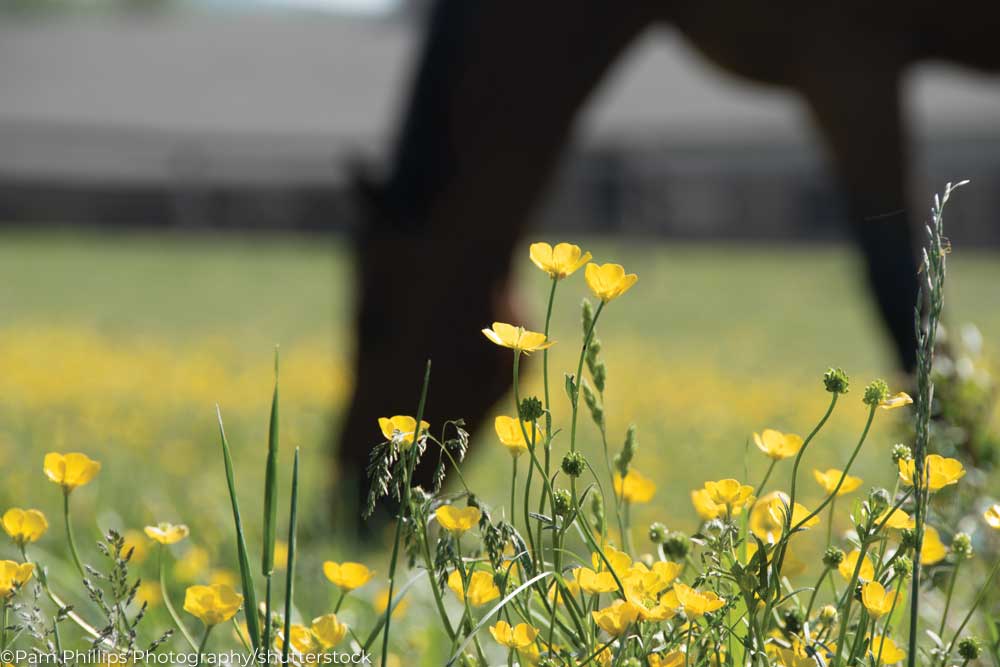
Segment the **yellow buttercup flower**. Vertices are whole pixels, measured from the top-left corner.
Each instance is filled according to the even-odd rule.
[[[833,493],[839,483],[841,488],[836,492],[838,496],[846,495],[858,489],[864,481],[861,478],[849,475],[844,475],[843,471],[833,468],[829,468],[825,472],[815,469],[813,471],[814,478],[827,494]],[[839,482],[843,477],[843,483]]]
[[[881,662],[885,665],[892,665],[902,661],[906,658],[906,652],[899,648],[891,638],[875,635],[871,640],[869,650],[873,658],[876,659],[881,655]]]
[[[686,615],[690,618],[695,618],[717,610],[725,605],[725,599],[719,597],[713,592],[700,592],[685,584],[676,581],[673,586],[673,591],[679,604],[683,607]]]
[[[189,530],[187,526],[183,524],[176,525],[165,522],[161,522],[154,526],[146,526],[144,531],[147,536],[157,542],[164,545],[174,544],[186,538],[189,534]]]
[[[86,484],[94,478],[101,468],[101,464],[80,453],[63,454],[52,452],[45,455],[43,465],[43,469],[47,477],[53,482],[61,485],[65,491],[69,492],[78,487]]]
[[[955,484],[964,476],[966,472],[961,462],[956,459],[943,457],[932,453],[925,458],[924,473],[924,483],[929,492],[935,492],[947,486]],[[898,463],[900,480],[907,486],[913,486],[913,480],[915,472],[915,461],[900,459]]]
[[[31,579],[34,569],[34,564],[30,563],[19,563],[9,560],[0,560],[0,598],[6,598],[16,592],[18,588]]]
[[[885,527],[898,530],[906,528],[911,520],[908,514],[903,510],[896,508],[890,508],[881,514],[876,520],[876,526],[881,525],[884,521]]]
[[[175,577],[181,581],[190,582],[201,578],[210,565],[210,558],[208,553],[204,548],[197,546],[190,546],[182,557],[175,562],[173,570]]]
[[[818,661],[802,652],[797,651],[793,648],[790,648],[778,645],[770,645],[774,647],[769,653],[779,667],[816,667]]]
[[[938,531],[933,527],[925,524],[921,552],[921,564],[926,565],[932,565],[944,560],[948,552],[947,548],[941,540]]]
[[[43,513],[35,509],[24,510],[19,508],[11,508],[5,512],[1,521],[4,529],[15,542],[20,545],[37,541],[46,531],[48,527],[48,523]]]
[[[661,596],[658,596],[646,587],[640,580],[632,579],[625,584],[625,595],[626,601],[634,605],[637,609],[639,618],[646,621],[660,622],[674,617],[680,605],[673,590],[669,591]]]
[[[729,478],[717,481],[708,481],[704,483],[704,488],[712,502],[724,508],[729,508],[730,513],[736,514],[744,507],[753,502],[753,487],[742,484],[737,480]]]
[[[644,476],[636,470],[629,470],[624,479],[619,473],[615,473],[613,480],[614,489],[616,494],[625,501],[635,504],[646,503],[650,502],[656,490],[656,485],[649,479]]]
[[[545,334],[527,330],[522,327],[500,322],[494,322],[491,329],[483,329],[482,332],[489,340],[498,345],[519,351],[525,354],[546,349],[554,345],[556,341],[548,341]]]
[[[352,591],[364,585],[374,577],[375,572],[363,564],[355,562],[347,562],[339,563],[331,561],[324,561],[322,568],[325,576],[333,584],[345,591]]]
[[[611,571],[596,572],[587,567],[578,567],[573,570],[573,576],[580,589],[589,593],[606,593],[618,590],[618,586]]]
[[[698,515],[704,520],[709,521],[717,518],[725,513],[725,507],[720,506],[713,501],[710,494],[705,488],[692,491],[690,495],[692,503]]]
[[[901,591],[887,591],[878,581],[871,581],[863,585],[862,590],[862,601],[865,607],[873,617],[878,618],[887,614],[893,609],[901,604],[903,595]]]
[[[760,498],[753,506],[750,512],[749,525],[752,532],[765,542],[775,542],[781,537],[784,528],[786,508],[791,499],[782,491],[773,491]],[[794,527],[801,523],[811,512],[799,503],[795,503],[790,524]],[[819,523],[819,517],[814,516],[802,525],[801,529],[813,527]]]
[[[838,572],[846,581],[850,581],[852,577],[860,556],[860,549],[853,549],[843,560],[838,566]],[[874,567],[868,556],[866,555],[861,565],[858,576],[860,581],[870,581],[874,580],[875,574]]]
[[[463,584],[461,574],[455,569],[449,576],[447,582],[449,587],[462,603],[467,599],[472,606],[478,607],[498,598],[500,594],[491,574],[481,570],[473,571],[469,578],[468,591],[463,590]]]
[[[592,257],[590,252],[581,253],[580,246],[567,243],[558,243],[554,248],[547,243],[540,242],[531,244],[529,251],[530,260],[539,268],[553,278],[560,279],[567,277],[589,262]]]
[[[537,444],[541,442],[544,436],[544,429],[536,423],[525,421],[520,423],[518,419],[506,416],[498,416],[495,420],[495,432],[502,445],[506,448],[512,456],[517,457],[527,451],[531,442]],[[525,441],[525,433],[529,440]]]
[[[650,569],[643,562],[637,562],[626,574],[624,578],[626,585],[639,586],[644,591],[652,595],[656,595],[670,586],[680,573],[683,568],[681,564],[670,561],[655,561]]]
[[[912,404],[913,402],[912,398],[905,392],[899,392],[886,398],[879,403],[879,407],[885,410],[890,410],[906,406]]]
[[[311,631],[316,640],[324,650],[334,647],[346,636],[348,628],[346,624],[340,622],[335,613],[330,613],[313,619],[311,625]]]
[[[753,436],[755,444],[761,451],[774,460],[781,460],[796,456],[803,443],[803,439],[795,434],[786,434],[773,429],[765,429],[759,434],[755,432]]]
[[[506,621],[500,620],[495,625],[490,627],[489,630],[494,639],[500,644],[509,648],[520,650],[528,648],[535,640],[539,632],[538,629],[526,623],[520,623],[512,627]]]
[[[443,505],[436,510],[435,515],[438,522],[444,529],[456,535],[460,535],[469,530],[477,525],[481,517],[481,511],[476,507],[457,508],[451,505]]]
[[[565,604],[563,597],[563,590],[554,582],[549,588],[548,597],[549,601],[554,604]],[[569,596],[576,597],[580,595],[581,587],[575,579],[573,580],[564,580],[564,587],[566,592]]]
[[[627,553],[620,551],[609,545],[604,545],[601,553],[593,552],[591,556],[592,567],[597,571],[607,570],[608,563],[619,577],[624,577],[632,566],[632,559]]]
[[[207,626],[213,626],[230,620],[238,611],[243,602],[243,596],[239,594],[231,587],[219,584],[209,586],[201,585],[190,586],[186,590],[183,609],[198,618]]]
[[[674,650],[666,654],[651,653],[647,658],[648,667],[682,667],[685,663],[685,653],[680,650]]]
[[[301,624],[291,624],[289,628],[289,643],[291,647],[300,654],[308,654],[312,652],[315,647],[314,638],[311,629]],[[281,636],[276,636],[274,642],[276,648],[280,650],[284,647],[284,643]]]
[[[389,592],[387,588],[380,591],[376,596],[373,602],[373,606],[376,612],[381,615],[385,613],[389,603]],[[409,598],[404,597],[399,599],[393,610],[392,614],[393,618],[399,617],[405,614],[409,606],[410,602]]]
[[[158,582],[142,581],[136,591],[136,601],[147,604],[151,608],[156,608],[162,601],[162,591]]]
[[[985,510],[983,516],[986,523],[992,528],[1000,530],[1000,504],[994,504]]]
[[[639,609],[635,604],[618,599],[609,606],[591,613],[592,617],[598,626],[612,637],[618,637],[625,633],[628,629],[639,617]]]
[[[378,419],[380,430],[387,441],[394,442],[404,449],[408,449],[412,444],[414,440],[417,425],[415,417],[400,415],[396,415],[388,418],[384,417]],[[420,427],[420,433],[425,434],[428,430],[430,426],[428,422],[421,420]]]
[[[585,272],[585,279],[588,286],[596,297],[606,303],[622,295],[634,285],[638,279],[636,274],[626,274],[624,269],[620,264],[609,263],[602,265],[592,263],[587,265]]]

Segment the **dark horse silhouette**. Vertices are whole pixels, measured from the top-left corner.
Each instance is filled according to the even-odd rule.
[[[510,385],[510,354],[483,342],[475,332],[495,320],[518,322],[508,290],[512,250],[566,140],[573,116],[613,62],[642,31],[662,21],[673,25],[706,57],[727,70],[757,82],[785,87],[803,96],[832,159],[846,199],[852,231],[866,260],[867,276],[903,369],[914,367],[913,310],[918,290],[914,235],[907,211],[907,134],[900,101],[900,77],[911,64],[938,58],[990,71],[1000,70],[1000,4],[990,0],[767,0],[763,2],[723,0],[439,0],[431,14],[429,32],[390,171],[384,181],[365,187],[368,222],[360,244],[360,298],[357,327],[356,389],[341,437],[340,479],[361,481],[379,415],[413,412],[424,360],[435,362],[427,415],[434,425],[446,416],[464,416],[474,429]],[[418,471],[417,482],[426,482],[429,471]]]

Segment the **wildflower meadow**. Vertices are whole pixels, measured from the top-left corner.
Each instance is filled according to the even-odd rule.
[[[538,326],[494,321],[467,335],[509,351],[513,391],[486,434],[473,443],[460,414],[441,424],[423,419],[427,398],[434,390],[433,359],[421,378],[393,378],[414,386],[411,412],[392,405],[373,427],[367,503],[359,508],[331,507],[323,488],[337,482],[325,444],[323,406],[339,401],[347,389],[345,343],[301,339],[242,369],[221,341],[174,344],[186,354],[108,345],[104,336],[49,324],[23,335],[0,332],[0,353],[13,371],[0,381],[5,390],[3,528],[9,539],[0,555],[1,654],[17,665],[44,653],[67,665],[66,648],[96,650],[107,665],[182,653],[197,665],[244,657],[265,664],[496,665],[635,667],[1000,666],[1000,501],[990,461],[996,397],[987,355],[977,329],[942,325],[952,294],[944,216],[951,185],[932,208],[923,258],[921,310],[913,317],[920,344],[915,378],[865,376],[801,341],[764,357],[768,327],[727,338],[711,304],[660,310],[632,303],[659,275],[616,262],[612,246],[589,252],[572,243],[533,243],[526,253],[524,284],[542,287],[534,300]],[[393,517],[365,545],[337,530],[337,516],[346,511]],[[672,358],[659,347],[671,331],[695,350],[714,338],[732,341],[728,356]],[[852,323],[814,308],[799,331],[850,329]],[[776,294],[770,308],[732,301],[730,310],[766,321],[786,306]],[[853,342],[833,333],[833,351],[868,348],[867,373],[879,350],[871,341]],[[410,485],[419,461],[437,466],[432,489]],[[59,377],[31,371],[52,363],[52,354],[69,374]]]

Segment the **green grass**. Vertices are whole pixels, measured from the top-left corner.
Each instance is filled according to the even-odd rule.
[[[302,446],[299,546],[301,580],[320,584],[300,586],[303,614],[320,614],[333,595],[318,573],[322,559],[360,557],[356,546],[336,542],[325,495],[336,476],[329,461],[330,434],[349,390],[350,306],[355,292],[346,245],[327,239],[271,238],[253,241],[207,236],[5,234],[0,241],[0,360],[7,368],[0,378],[0,463],[3,467],[2,506],[42,507],[53,526],[38,547],[55,562],[61,558],[58,490],[42,481],[41,460],[46,450],[87,451],[104,463],[98,483],[75,494],[82,551],[95,553],[86,539],[103,527],[135,528],[159,520],[190,523],[191,542],[209,549],[213,567],[236,571],[228,503],[214,417],[214,402],[220,403],[229,436],[251,555],[258,550],[273,344],[282,347],[282,436],[279,509],[286,507],[293,447]],[[758,481],[765,464],[758,452],[744,453],[750,434],[767,426],[805,434],[822,413],[828,400],[819,378],[829,365],[841,366],[851,374],[853,387],[803,468],[838,465],[862,423],[861,387],[877,375],[899,386],[886,339],[863,284],[859,263],[849,248],[703,246],[595,241],[583,244],[600,261],[618,261],[641,276],[636,288],[607,308],[597,328],[609,370],[606,408],[613,451],[619,448],[629,422],[639,425],[638,466],[660,486],[655,501],[635,514],[638,526],[655,518],[673,528],[694,529],[696,522],[687,493],[706,479],[734,476]],[[957,248],[950,260],[947,321],[977,323],[987,342],[1000,340],[1000,265],[994,256]],[[568,403],[562,389],[562,373],[574,367],[580,343],[579,302],[587,293],[581,274],[560,285],[553,323],[552,373],[556,424],[567,425]],[[506,498],[506,452],[485,432],[467,468],[469,480],[487,501],[500,506]],[[859,468],[868,483],[886,483],[893,474],[887,456],[895,434],[891,415],[880,416]],[[546,279],[530,265],[525,248],[518,261],[527,327],[542,327]],[[583,413],[584,452],[598,457],[596,431]],[[537,361],[525,392],[540,392]],[[807,500],[817,495],[810,479],[804,480]],[[288,530],[280,509],[278,536]],[[412,383],[416,402],[420,378],[403,378]],[[13,555],[13,548],[3,544],[0,557]]]

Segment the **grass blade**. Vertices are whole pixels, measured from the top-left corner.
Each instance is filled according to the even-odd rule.
[[[264,523],[262,565],[262,571],[265,576],[270,576],[274,568],[274,550],[276,531],[277,497],[277,461],[279,445],[279,389],[278,380],[279,362],[278,351],[276,347],[274,363],[275,380],[270,415],[268,446],[266,463],[264,501]]]
[[[288,535],[288,554],[286,566],[286,580],[284,614],[284,626],[282,656],[282,664],[287,665],[289,656],[290,642],[286,639],[290,636],[291,616],[291,611],[294,588],[294,574],[297,533],[297,508],[298,486],[299,456],[299,450],[297,446],[294,453]]]
[[[255,650],[259,648],[260,642],[260,626],[257,611],[256,595],[253,584],[243,528],[236,491],[232,461],[229,446],[225,433],[220,408],[216,406],[228,488],[232,506],[236,533],[238,556],[244,599],[244,611],[251,642]]]

